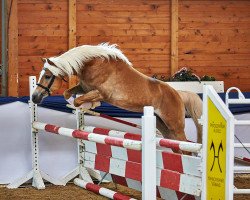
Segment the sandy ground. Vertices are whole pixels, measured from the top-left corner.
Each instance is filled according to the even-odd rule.
[[[71,183],[64,187],[60,186],[46,185],[46,190],[38,190],[33,188],[29,186],[17,189],[8,189],[4,187],[0,187],[0,200],[57,200],[69,200],[73,199],[82,200],[101,200],[108,199],[88,191],[80,188]],[[234,178],[236,187],[241,188],[250,188],[250,178],[249,174]],[[137,191],[129,189],[125,187],[118,185],[117,191],[130,196],[137,199],[141,199],[141,193]],[[235,195],[234,200],[250,200],[250,195]],[[103,186],[116,191],[115,185],[111,183],[107,184],[103,184]]]
[[[30,186],[24,187],[18,189],[14,189],[0,188],[0,200],[71,200],[75,199],[80,200],[104,200],[109,199],[104,197],[83,189],[79,187],[74,185],[73,183],[69,183],[66,187],[61,186],[47,185],[45,190],[38,190]],[[106,187],[115,191],[119,191],[126,195],[128,195],[134,198],[139,199],[141,198],[141,193],[135,190],[129,189],[125,187],[118,185],[116,190],[114,183],[110,183],[108,184],[102,184],[103,187]]]

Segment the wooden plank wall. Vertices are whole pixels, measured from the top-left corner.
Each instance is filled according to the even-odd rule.
[[[179,67],[191,67],[199,75],[210,74],[215,76],[219,80],[225,81],[226,88],[233,86],[235,86],[245,91],[250,91],[250,1],[228,1],[205,1],[181,0],[179,3]]]
[[[19,24],[18,22],[19,42],[19,96],[28,95],[28,76],[33,75],[38,75],[41,69],[43,64],[41,58],[45,57],[49,57],[53,56],[58,55],[68,50],[68,1],[64,0],[18,0],[18,16]],[[61,94],[68,87],[65,85],[57,94]]]
[[[103,42],[117,43],[132,62],[136,68],[147,75],[151,75],[155,73],[165,74],[169,74],[170,70],[167,66],[169,66],[170,38],[170,30],[169,1],[161,0],[154,1],[140,0],[135,1],[131,0],[126,1],[120,0],[111,1],[107,0],[100,0],[96,1],[86,0],[77,1],[77,45],[88,44],[97,44]],[[18,12],[19,24],[18,28],[19,34],[19,96],[28,95],[28,76],[33,74],[37,75],[41,68],[42,63],[40,57],[47,57],[57,55],[67,50],[68,38],[68,0],[62,0],[57,1],[47,0],[19,0],[18,5]],[[61,93],[67,87],[66,85],[57,93]]]
[[[2,62],[2,55],[1,57],[2,53],[2,47],[1,49],[2,42],[1,44],[2,38],[2,31],[1,33],[2,29],[2,19],[0,19],[0,65]],[[0,77],[0,95],[1,93],[1,80],[2,82],[1,78],[1,74]],[[2,6],[0,3],[0,12],[2,15],[2,10],[1,12],[2,8]]]
[[[179,0],[178,12],[179,16],[178,30],[178,69],[185,66],[191,68],[199,75],[207,74],[215,76],[219,80],[224,80],[226,87],[237,86],[246,91],[250,91],[250,29],[250,1],[236,0],[232,1],[226,0],[211,1],[207,0]],[[97,44],[103,42],[117,43],[138,70],[150,76],[154,74],[170,75],[170,71],[171,16],[171,1],[163,0],[81,0],[76,0],[76,45],[89,44]],[[69,7],[68,0],[18,0],[18,48],[19,96],[28,95],[28,75],[38,75],[42,66],[41,57],[56,56],[68,50],[69,34],[69,22],[68,15]],[[62,93],[69,85],[65,85],[58,93]]]
[[[152,75],[155,73],[166,74],[170,74],[169,64],[170,44],[170,2],[165,0],[116,0],[112,1],[106,0],[99,0],[95,1],[89,0],[79,0],[77,3],[77,44],[97,44],[103,42],[117,43],[125,54],[133,64],[135,68],[147,75]]]

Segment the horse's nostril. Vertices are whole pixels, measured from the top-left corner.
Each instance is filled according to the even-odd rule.
[[[35,102],[36,100],[36,95],[32,95],[32,101]]]
[[[34,102],[36,99],[35,95],[32,95],[32,101]]]

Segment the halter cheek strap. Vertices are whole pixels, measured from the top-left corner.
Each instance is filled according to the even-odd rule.
[[[52,75],[52,77],[47,87],[42,85],[43,84],[37,83],[36,85],[42,88],[47,92],[50,97],[51,93],[51,90],[50,89],[52,85],[54,82],[56,76],[54,75]]]

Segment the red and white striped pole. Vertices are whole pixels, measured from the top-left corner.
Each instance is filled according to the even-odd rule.
[[[180,150],[194,153],[198,153],[201,150],[202,146],[201,144],[189,142],[179,141],[162,138],[158,138],[157,136],[156,141],[156,145],[160,147],[169,148],[170,148],[174,150]],[[85,126],[83,129],[84,131],[98,134],[111,136],[112,137],[122,138],[127,139],[136,140],[140,141],[141,139],[141,135],[139,134],[126,132],[108,129],[95,127],[91,126]]]
[[[128,139],[118,138],[92,133],[86,132],[84,131],[71,129],[57,126],[40,122],[34,122],[33,124],[33,128],[36,129],[40,130],[44,130],[51,133],[58,134],[74,138],[86,140],[103,144],[106,144],[125,148],[135,150],[141,150],[142,146],[141,141],[132,140]]]
[[[95,193],[109,198],[109,199],[120,200],[136,200],[133,198],[129,198],[131,197],[122,194],[118,192],[113,191],[108,189],[92,183],[86,182],[85,181],[78,178],[77,178],[75,179],[74,180],[74,184],[87,190],[91,191]]]

